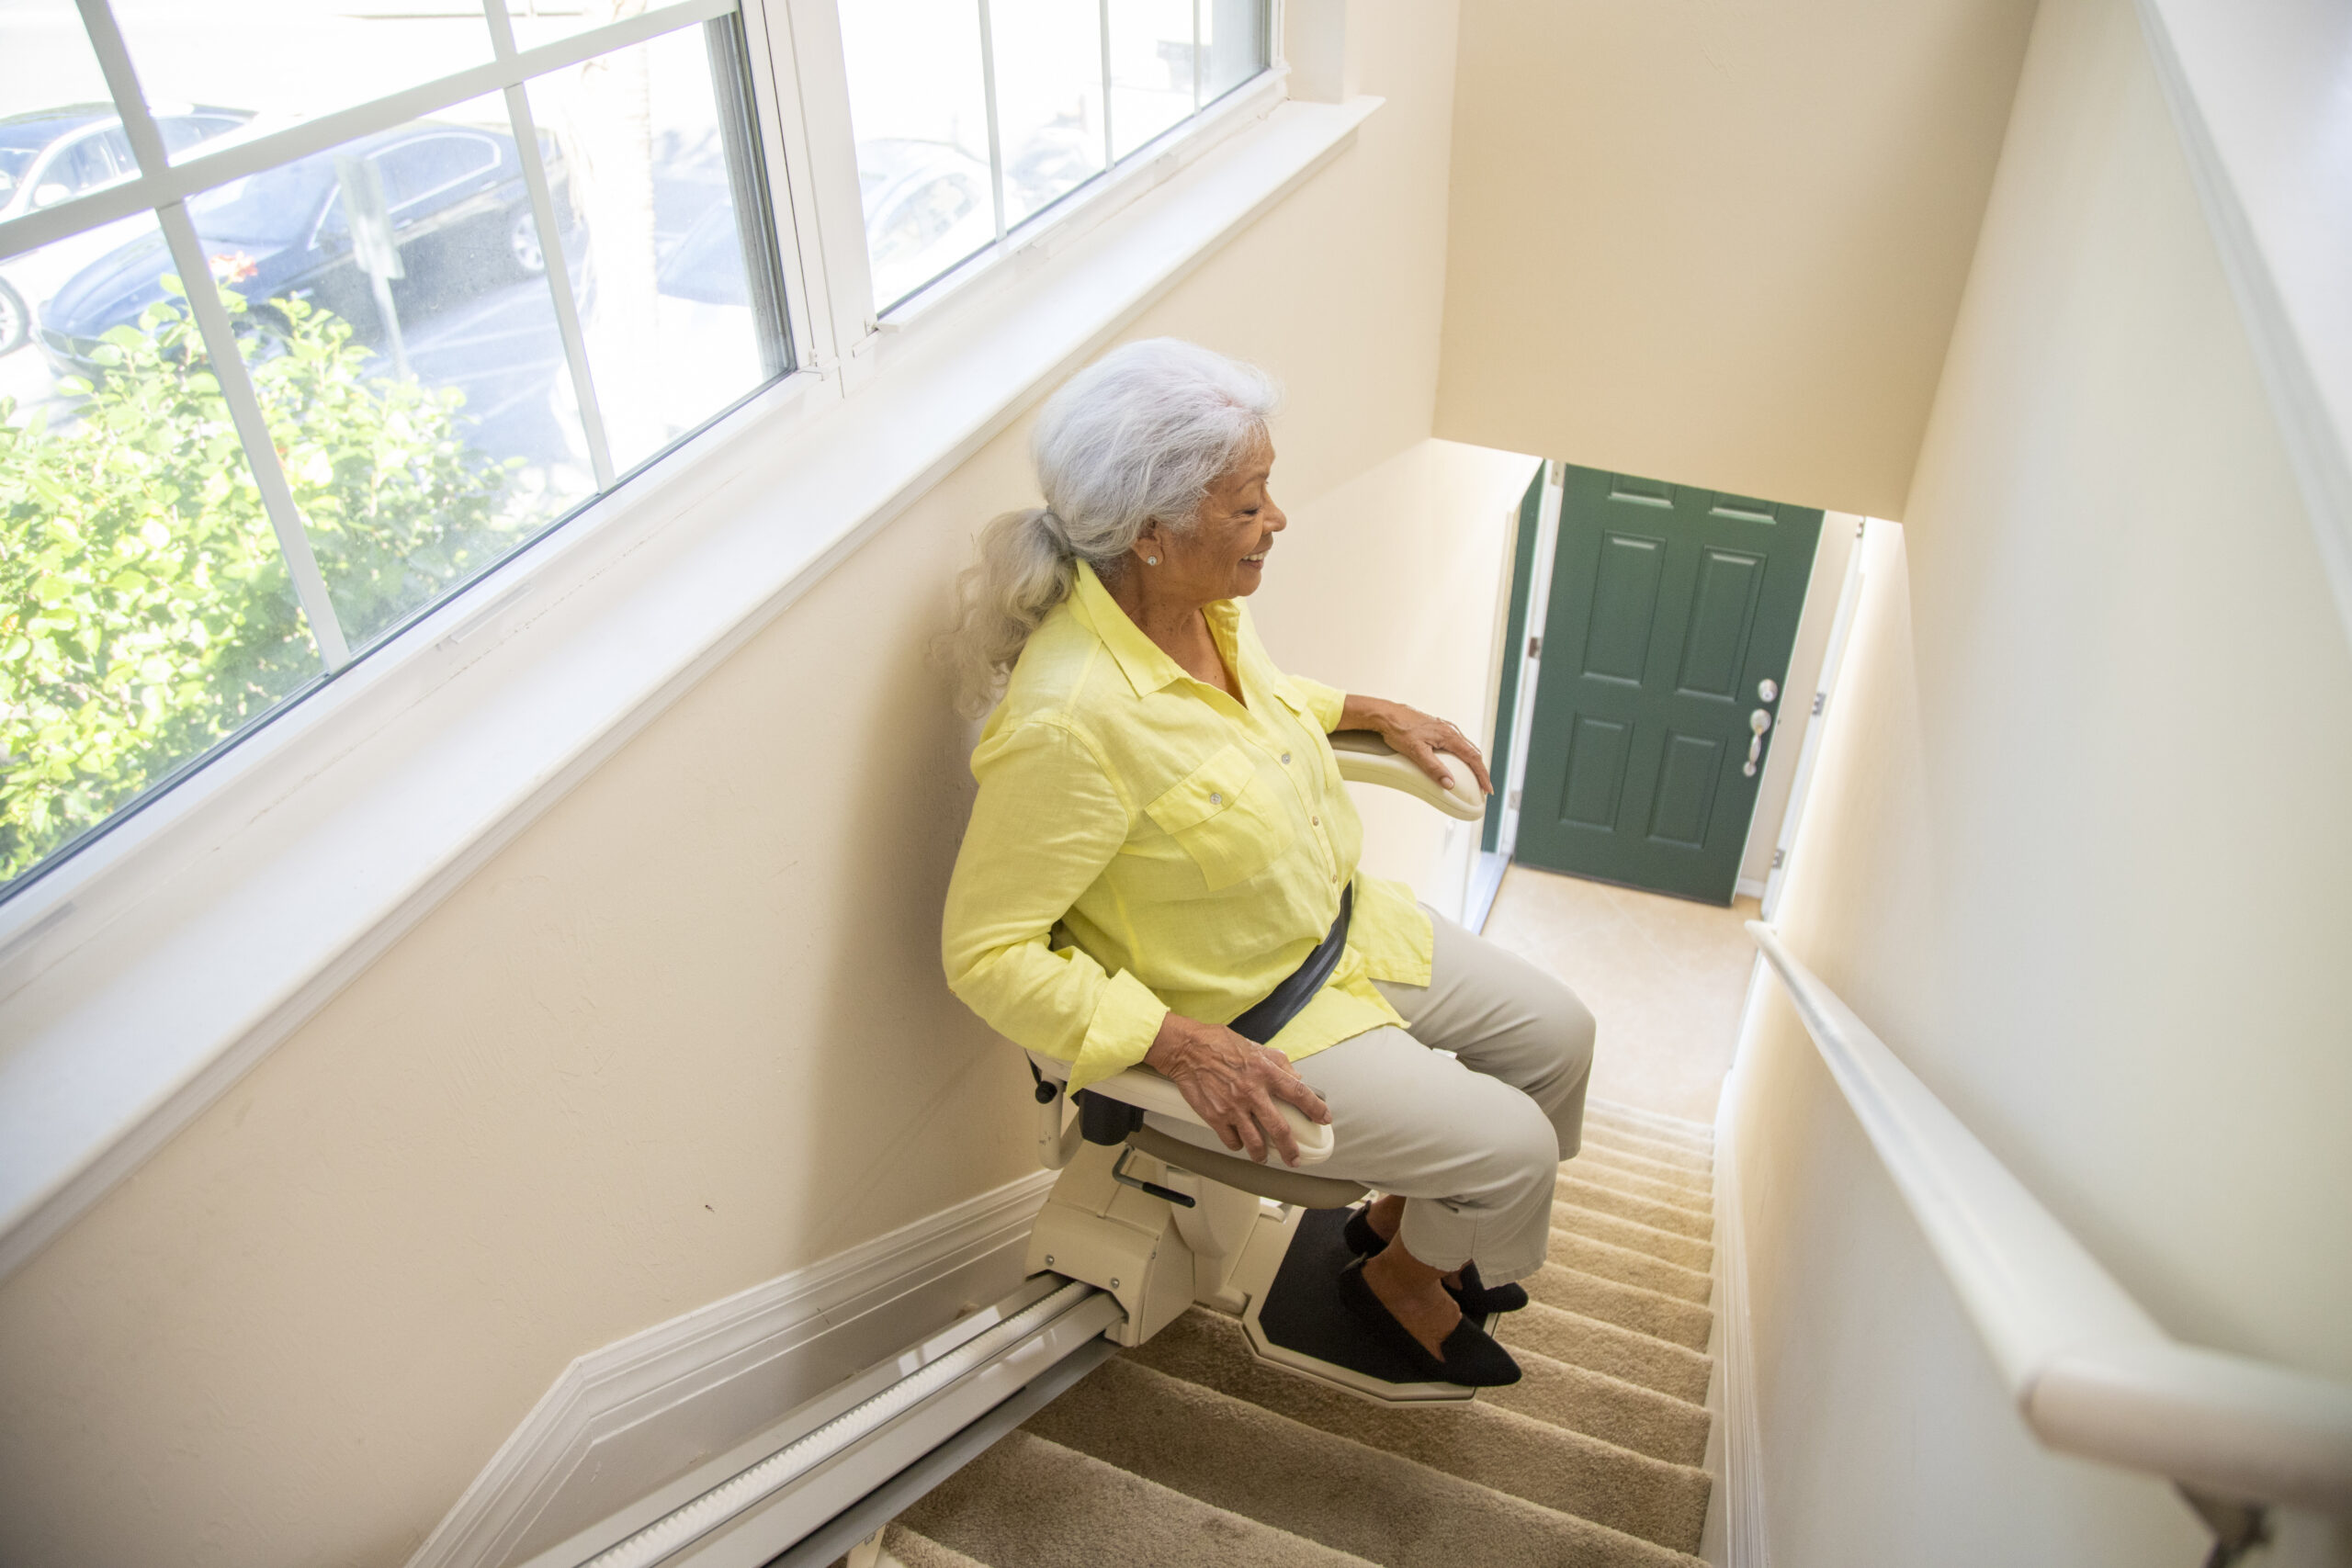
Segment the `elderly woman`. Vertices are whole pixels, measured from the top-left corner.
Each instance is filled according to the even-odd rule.
[[[1333,1127],[1338,1147],[1327,1169],[1382,1194],[1348,1222],[1353,1261],[1336,1284],[1355,1313],[1430,1378],[1484,1386],[1516,1381],[1518,1367],[1471,1319],[1525,1304],[1515,1283],[1544,1262],[1557,1162],[1577,1151],[1595,1023],[1572,993],[1526,963],[1417,904],[1405,886],[1357,873],[1362,830],[1326,736],[1338,728],[1372,728],[1442,782],[1459,766],[1492,790],[1478,750],[1454,727],[1398,703],[1341,693],[1275,668],[1242,603],[1260,587],[1286,519],[1269,493],[1275,388],[1261,373],[1192,344],[1158,339],[1121,347],[1071,379],[1044,408],[1035,447],[1045,507],[1000,517],[984,531],[949,647],[975,714],[995,700],[971,764],[979,788],[946,900],[943,955],[952,989],[988,1023],[1020,1044],[1069,1062],[1072,1090],[1139,1062],[1170,1078],[1228,1150],[1296,1157],[1278,1100]],[[1198,1128],[1167,1122],[1167,1133],[1206,1145]]]

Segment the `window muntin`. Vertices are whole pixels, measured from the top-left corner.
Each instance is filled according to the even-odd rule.
[[[400,16],[365,24],[380,47],[304,61],[305,107],[261,98],[151,110],[154,98],[71,117],[41,148],[71,140],[77,176],[115,185],[139,173],[129,150],[146,133],[175,156],[209,152],[240,130],[277,133],[288,157],[153,210],[0,258],[0,281],[30,302],[39,346],[0,357],[0,897],[216,746],[341,668],[693,428],[790,367],[778,251],[738,17],[698,5],[663,32],[597,54],[602,27],[572,27],[580,59],[494,93],[335,143],[302,143],[302,115],[427,85],[452,66],[447,15],[416,19],[430,47],[401,41]],[[342,37],[351,20],[328,5],[283,4],[265,14],[122,0],[118,15],[133,64],[169,53],[179,82],[262,92],[239,51],[268,58],[283,94],[292,51]],[[579,78],[634,59],[654,84],[646,112],[594,132],[548,120]],[[65,57],[92,41],[19,26],[17,8],[0,25],[0,55],[25,44]],[[571,186],[593,152],[613,170],[593,239]],[[0,139],[25,128],[28,105],[0,100]],[[195,310],[179,259],[193,254],[219,282],[199,276]],[[0,72],[12,96],[48,72]],[[478,15],[479,55],[493,57],[492,18]],[[214,365],[213,344],[236,344],[235,364]],[[629,358],[608,344],[631,338],[651,347]],[[252,29],[286,23],[260,51]]]
[[[481,12],[464,6],[356,6],[345,0],[112,0],[111,10],[147,102],[153,106],[232,106],[259,110],[279,126],[357,105],[493,61],[492,36]],[[582,9],[607,15],[610,7],[594,0]],[[174,162],[186,155],[166,144]]]
[[[1267,0],[859,0],[842,8],[843,51],[876,308],[888,311],[1267,68]]]
[[[690,29],[596,58],[529,84],[531,108],[561,150],[571,206],[581,216],[579,272],[589,281],[581,315],[614,467],[630,470],[767,380],[738,201],[742,149],[730,146],[719,104],[726,60],[715,59],[705,39]]]

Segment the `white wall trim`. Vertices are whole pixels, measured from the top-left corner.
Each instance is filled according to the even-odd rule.
[[[553,1383],[413,1555],[407,1568],[492,1568],[616,1511],[799,1404],[944,1325],[969,1305],[994,1301],[1019,1282],[1028,1231],[1056,1174],[1041,1170],[841,1253],[652,1326],[577,1358]]]
[[[1752,897],[1761,900],[1766,890],[1766,882],[1752,877],[1741,876],[1736,881],[1735,897]]]
[[[1769,984],[1760,957],[1753,967],[1731,1076],[1719,1100],[1715,1129],[1716,1352],[1722,1393],[1722,1474],[1718,1479],[1724,1495],[1724,1568],[1770,1568],[1770,1555],[1763,1483],[1760,1414],[1750,1316],[1744,1210],[1739,1175],[1742,1154],[1737,1136],[1741,1096],[1739,1076],[1747,1062],[1762,998]]]

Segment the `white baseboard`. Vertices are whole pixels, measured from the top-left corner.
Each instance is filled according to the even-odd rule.
[[[1715,1131],[1715,1232],[1718,1311],[1714,1337],[1722,1397],[1718,1482],[1724,1499],[1722,1568],[1770,1568],[1761,1466],[1762,1448],[1749,1312],[1744,1216],[1739,1179],[1740,1152],[1734,1131],[1736,1110],[1728,1085]],[[1751,1003],[1758,980],[1751,978]]]
[[[1764,897],[1767,888],[1767,881],[1743,876],[1737,879],[1736,885],[1736,897],[1752,897],[1760,900]]]
[[[409,1562],[408,1568],[491,1568],[524,1558],[613,1513],[805,1402],[947,1324],[966,1309],[999,1299],[1020,1281],[1028,1231],[1056,1173],[1042,1170],[840,1254],[681,1315],[578,1358],[557,1380]]]

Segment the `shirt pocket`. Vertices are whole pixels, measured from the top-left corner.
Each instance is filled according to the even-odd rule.
[[[1238,745],[1227,744],[1145,807],[1146,815],[1172,838],[1200,870],[1207,888],[1213,892],[1259,874],[1288,846],[1295,829],[1288,816],[1261,784],[1255,763]]]

